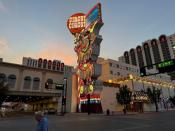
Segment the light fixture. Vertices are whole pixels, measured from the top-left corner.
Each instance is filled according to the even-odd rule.
[[[107,81],[110,83],[112,83],[112,80],[110,79]]]

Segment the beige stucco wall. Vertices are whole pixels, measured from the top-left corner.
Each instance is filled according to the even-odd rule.
[[[71,112],[76,112],[77,108],[78,98],[77,100],[78,93],[77,86],[78,88],[78,83],[76,74],[72,75],[72,89],[71,94],[72,92],[71,97]]]
[[[103,89],[101,93],[101,102],[103,111],[106,111],[108,109],[111,111],[120,111],[124,108],[119,104],[117,102],[116,97],[116,93],[119,91],[118,88],[108,87],[103,87]]]
[[[146,103],[143,104],[144,111],[155,111],[156,109],[154,104]]]

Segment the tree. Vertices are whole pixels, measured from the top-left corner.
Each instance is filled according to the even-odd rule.
[[[128,88],[127,85],[125,85],[119,88],[119,93],[116,94],[116,98],[119,104],[120,103],[122,105],[124,105],[124,109],[123,110],[125,115],[126,111],[126,108],[129,103],[130,105],[132,93]]]
[[[159,108],[158,110],[158,102],[160,101],[161,89],[156,88],[158,89],[156,89],[153,85],[153,90],[150,89],[152,88],[147,88],[147,93],[151,103],[154,103],[156,108],[156,112],[158,112]]]
[[[169,101],[171,101],[172,104],[175,105],[175,96],[171,97],[170,96]]]
[[[8,86],[7,84],[6,86],[4,81],[0,81],[0,108],[2,106],[2,102],[3,104],[5,97],[6,99],[6,94],[8,90]]]

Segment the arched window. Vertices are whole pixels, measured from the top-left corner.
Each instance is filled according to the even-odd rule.
[[[35,77],[33,80],[33,88],[31,89],[35,90],[39,90],[40,80],[38,77]]]
[[[158,46],[157,41],[156,39],[152,39],[151,44],[152,49],[155,63],[157,63],[161,62],[161,60]]]
[[[169,49],[167,40],[165,35],[161,35],[159,38],[160,43],[163,55],[164,60],[168,60],[171,59],[170,50]]]
[[[48,85],[48,89],[52,89],[53,84],[53,80],[52,79],[48,79],[47,81]]]
[[[126,50],[124,53],[125,62],[128,64],[130,63],[129,58],[129,54]]]
[[[152,60],[150,50],[148,43],[144,43],[143,47],[144,47],[145,56],[146,60],[147,66],[150,66],[147,68],[152,68],[153,67],[152,64]]]
[[[136,65],[135,66],[137,65],[135,52],[134,49],[131,49],[130,52],[131,57],[131,61],[132,65]]]
[[[142,53],[142,49],[141,46],[137,46],[136,51],[137,51],[137,55],[138,59],[139,67],[143,67],[144,65],[143,57]]]
[[[0,82],[5,82],[6,80],[6,75],[2,73],[0,73]]]
[[[23,89],[30,89],[31,85],[31,77],[30,76],[26,76],[24,79],[24,84]]]
[[[11,75],[8,76],[8,87],[11,88],[15,88],[16,80],[16,75],[11,74]]]

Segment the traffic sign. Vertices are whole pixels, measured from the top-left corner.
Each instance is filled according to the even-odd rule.
[[[175,71],[175,59],[170,59],[172,60],[167,60],[157,64],[157,68],[160,74],[161,73],[171,72]]]
[[[64,84],[56,84],[55,87],[55,89],[60,90],[64,90]]]

